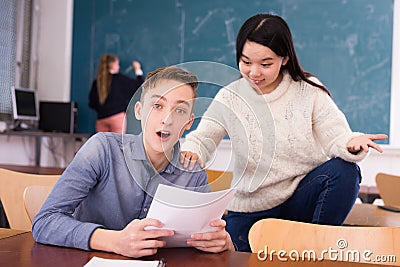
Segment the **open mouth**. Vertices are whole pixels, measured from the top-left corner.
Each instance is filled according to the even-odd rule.
[[[165,131],[158,131],[157,134],[159,137],[163,139],[164,138],[166,138],[170,136],[170,133]]]

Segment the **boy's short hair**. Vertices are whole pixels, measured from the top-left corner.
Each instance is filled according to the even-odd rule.
[[[197,98],[196,97],[196,90],[198,86],[198,79],[194,74],[177,67],[171,66],[159,68],[151,72],[147,75],[145,80],[141,87],[142,87],[141,98],[140,96],[140,101],[142,101],[144,96],[148,91],[150,89],[155,88],[158,83],[163,80],[174,80],[183,83],[181,84],[186,84],[192,87],[193,91],[193,99]]]

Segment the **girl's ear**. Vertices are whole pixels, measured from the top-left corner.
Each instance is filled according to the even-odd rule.
[[[282,61],[282,66],[285,66],[289,60],[289,56],[285,56]]]
[[[141,104],[138,100],[138,102],[136,102],[134,109],[135,113],[135,117],[137,120],[141,120]]]

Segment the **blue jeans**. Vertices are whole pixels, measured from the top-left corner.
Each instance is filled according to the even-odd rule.
[[[249,213],[235,212],[229,211],[225,218],[227,223],[226,229],[231,236],[232,240],[237,247],[239,251],[244,251],[251,252],[248,240],[248,234],[251,227],[255,222],[265,218],[275,218],[319,224],[332,225],[342,225],[344,221],[351,209],[358,195],[360,186],[361,176],[360,170],[357,164],[345,161],[340,158],[333,158],[322,164],[306,175],[299,184],[292,196],[282,204],[271,209],[263,211]]]

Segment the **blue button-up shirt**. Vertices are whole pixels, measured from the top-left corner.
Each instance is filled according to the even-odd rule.
[[[206,192],[209,188],[206,173],[197,166],[194,171],[185,170],[179,162],[179,141],[174,147],[173,157],[169,164],[161,172],[156,172],[147,159],[143,144],[142,135],[137,135],[109,133],[97,133],[89,139],[79,151],[59,179],[40,211],[34,219],[32,231],[36,241],[40,243],[79,248],[89,250],[89,240],[94,230],[99,227],[107,229],[121,230],[133,220],[145,218],[159,183],[182,187],[191,190]]]

